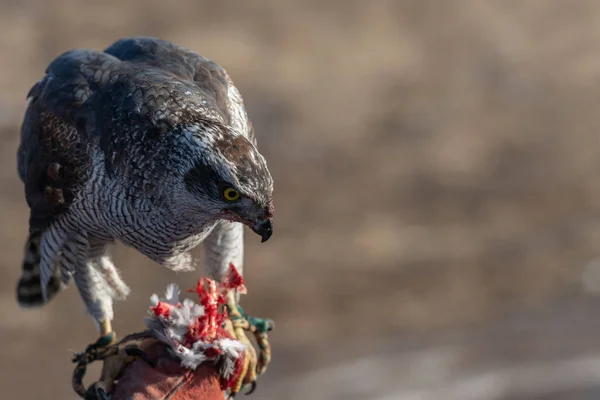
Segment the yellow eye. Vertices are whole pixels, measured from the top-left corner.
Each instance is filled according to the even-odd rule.
[[[239,199],[241,194],[234,189],[232,188],[228,188],[224,190],[223,195],[226,201],[234,201]]]

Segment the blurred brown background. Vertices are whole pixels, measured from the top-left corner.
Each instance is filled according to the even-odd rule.
[[[97,335],[73,286],[42,310],[20,311],[16,305],[14,290],[19,274],[28,213],[17,174],[15,156],[26,93],[55,56],[76,46],[101,50],[121,36],[155,35],[192,49],[224,65],[242,92],[276,182],[276,231],[272,240],[261,246],[256,235],[248,235],[246,265],[249,294],[242,303],[252,315],[274,317],[278,326],[272,337],[274,359],[252,399],[398,399],[403,400],[600,399],[600,300],[592,294],[600,287],[600,58],[600,1],[518,0],[479,1],[369,0],[304,1],[165,0],[83,2],[75,0],[0,0],[0,251],[0,386],[3,399],[72,399],[70,350],[81,350]],[[173,274],[120,245],[114,253],[133,292],[128,302],[116,304],[116,333],[140,330],[150,294],[163,291],[168,281],[193,286],[198,274]]]

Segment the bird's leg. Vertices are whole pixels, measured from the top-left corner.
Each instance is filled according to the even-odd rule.
[[[226,308],[228,314],[228,318],[225,323],[225,328],[230,334],[234,338],[240,341],[247,347],[244,356],[242,370],[238,380],[231,389],[230,396],[234,396],[241,391],[243,387],[248,387],[248,394],[252,393],[256,386],[257,377],[263,374],[266,370],[271,357],[270,347],[268,339],[268,332],[272,330],[275,324],[272,320],[256,318],[246,315],[236,299],[235,292],[229,292],[227,296]],[[249,331],[254,335],[258,345],[259,351],[257,352],[247,336],[245,331]]]
[[[98,324],[99,325],[100,339],[95,343],[99,344],[101,343],[105,346],[113,345],[116,341],[116,335],[112,328],[112,324],[109,319],[105,319]]]
[[[81,295],[90,313],[93,317],[97,328],[100,334],[100,338],[95,345],[103,344],[107,346],[114,344],[116,340],[116,335],[112,329],[111,321],[113,316],[112,304],[114,299],[125,299],[130,291],[110,258],[108,251],[108,245],[112,242],[94,237],[88,237],[86,245],[82,251],[84,260],[79,269],[79,274],[75,274],[75,279]]]
[[[131,335],[117,344],[116,334],[113,330],[111,321],[113,316],[112,303],[114,298],[123,298],[128,295],[129,289],[121,279],[116,269],[106,254],[106,242],[95,240],[86,240],[81,237],[77,243],[81,262],[76,266],[75,281],[88,310],[93,317],[100,336],[94,343],[89,345],[84,352],[77,354],[74,360],[77,364],[73,379],[73,387],[78,394],[87,399],[94,399],[107,400],[114,387],[115,382],[123,371],[139,354],[129,347],[123,348],[124,343],[131,340]],[[82,381],[87,365],[96,360],[103,360],[102,374],[100,380],[92,385],[86,390],[83,385]]]
[[[125,300],[130,293],[130,289],[121,277],[119,272],[110,258],[106,255],[101,255],[94,264],[101,273],[106,283],[111,290],[111,297],[116,300]]]
[[[111,321],[113,317],[112,301],[112,289],[107,283],[101,271],[97,266],[97,258],[95,257],[95,246],[90,246],[86,237],[80,237],[75,240],[75,243],[78,247],[78,260],[73,277],[79,292],[85,304],[88,311],[93,318],[97,329],[99,333],[99,338],[93,343],[88,346],[83,354],[89,358],[93,358],[102,353],[104,349],[108,348],[116,342],[116,335],[112,329]]]

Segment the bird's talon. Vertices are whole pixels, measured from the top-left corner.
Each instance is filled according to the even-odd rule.
[[[86,351],[75,353],[73,360],[77,364],[73,374],[72,384],[75,391],[81,397],[87,400],[111,400],[110,394],[115,383],[125,367],[138,358],[143,360],[154,367],[154,363],[143,350],[134,345],[124,345],[142,339],[144,333],[129,335],[119,342],[115,343],[115,334],[111,332],[108,334],[104,335],[94,343],[87,346]],[[102,361],[103,365],[100,380],[91,385],[86,389],[83,382],[88,365],[95,361]]]
[[[100,382],[98,382],[93,384],[86,390],[84,397],[83,395],[84,400],[111,400],[111,398],[106,392],[103,387],[102,387]]]
[[[245,395],[249,395],[253,393],[255,391],[257,384],[257,382],[256,381],[252,381],[250,385],[251,385],[250,389],[245,393]]]
[[[268,332],[272,331],[275,327],[275,322],[272,320],[268,319],[269,320],[266,320],[267,324],[267,328],[266,331]]]
[[[96,387],[96,392],[98,399],[103,400],[110,400],[110,397],[103,388],[98,387],[97,389]]]
[[[264,319],[248,316],[237,302],[234,296],[229,295],[226,304],[229,320],[226,324],[226,328],[232,336],[246,345],[247,349],[244,355],[244,366],[238,380],[232,389],[233,396],[238,393],[244,384],[251,386],[246,394],[251,394],[256,388],[256,379],[265,372],[269,363],[271,357],[267,331],[268,332],[274,328],[274,322],[269,319]],[[251,332],[256,339],[257,349],[252,344],[246,334],[246,331]]]
[[[133,345],[128,345],[130,346],[126,346],[124,350],[127,355],[133,357],[140,358],[153,368],[157,368],[153,360],[142,350],[138,347]]]

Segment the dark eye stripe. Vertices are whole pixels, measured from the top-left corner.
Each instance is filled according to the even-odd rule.
[[[188,171],[184,177],[184,181],[188,189],[192,192],[199,187],[203,187],[207,189],[211,187],[216,187],[221,180],[220,176],[218,174],[214,169],[207,165],[199,161],[190,171]]]

